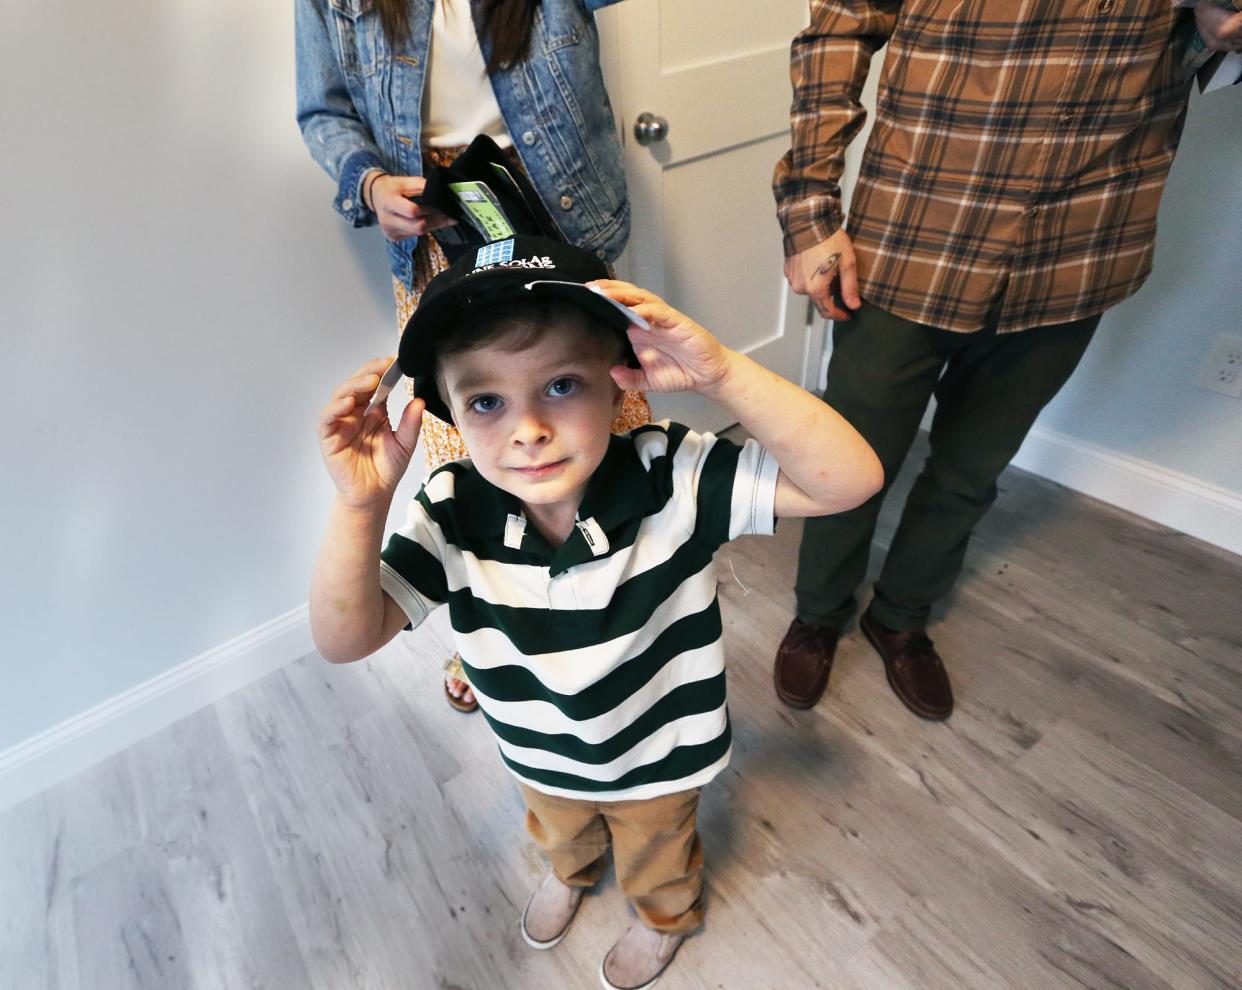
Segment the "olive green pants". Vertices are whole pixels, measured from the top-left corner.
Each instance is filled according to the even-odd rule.
[[[1101,317],[997,335],[994,324],[968,334],[919,325],[865,303],[852,320],[835,324],[825,400],[853,424],[874,448],[885,469],[885,488],[862,506],[848,512],[807,520],[801,545],[796,588],[798,618],[840,630],[855,613],[857,589],[864,579],[880,505],[910,448],[932,394],[938,403],[930,432],[931,453],[910,492],[868,610],[873,619],[893,630],[924,628],[934,603],[949,593],[961,569],[970,534],[997,496],[996,480],[1017,451],[1040,412],[1073,373]]]

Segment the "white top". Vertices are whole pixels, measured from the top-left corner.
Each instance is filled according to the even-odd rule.
[[[471,15],[469,0],[436,0],[428,55],[429,63],[423,91],[422,110],[422,144],[432,147],[466,146],[480,133],[488,134],[503,148],[512,144],[489,80]]]

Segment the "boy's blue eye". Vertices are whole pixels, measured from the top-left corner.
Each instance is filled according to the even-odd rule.
[[[470,407],[472,411],[480,413],[489,413],[500,407],[500,401],[498,397],[493,395],[483,395],[475,398],[470,402]]]
[[[577,380],[570,378],[558,378],[549,385],[548,392],[550,395],[563,397],[570,395],[577,391],[579,384]]]

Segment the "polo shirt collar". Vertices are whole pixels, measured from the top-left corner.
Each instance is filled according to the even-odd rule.
[[[601,463],[591,477],[578,512],[578,520],[588,524],[592,518],[605,535],[613,532],[626,523],[649,514],[657,502],[649,473],[640,459],[631,437],[613,435]],[[512,543],[515,526],[509,517],[525,518],[520,499],[488,482],[475,469],[461,473],[456,480],[454,493],[458,521],[463,530],[474,537],[505,543],[507,529]],[[579,527],[558,550],[552,552],[533,525],[527,524],[521,547],[550,557],[554,573],[560,573],[577,564],[594,559],[596,555]]]
[[[593,517],[605,532],[611,532],[628,521],[647,515],[656,503],[649,473],[640,459],[632,438],[627,435],[612,435],[603,460],[590,479],[578,515],[582,521]]]

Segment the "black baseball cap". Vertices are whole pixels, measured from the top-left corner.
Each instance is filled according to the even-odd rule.
[[[413,380],[415,395],[425,400],[427,411],[447,421],[452,417],[435,381],[435,346],[468,307],[489,306],[536,297],[556,297],[572,303],[617,332],[626,347],[626,357],[631,366],[638,366],[624,331],[632,323],[649,330],[648,324],[639,314],[583,284],[611,276],[604,262],[592,253],[566,243],[542,237],[516,235],[469,252],[431,280],[402,333],[397,359],[401,372]]]

